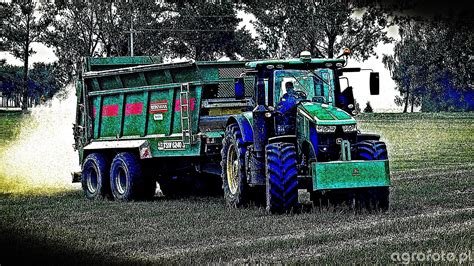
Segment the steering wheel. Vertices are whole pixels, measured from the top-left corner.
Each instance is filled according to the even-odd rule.
[[[298,98],[305,99],[307,98],[307,94],[303,91],[297,90],[296,89],[295,94],[297,97]]]

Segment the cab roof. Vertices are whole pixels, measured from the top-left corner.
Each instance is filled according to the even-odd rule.
[[[246,63],[246,68],[255,69],[260,69],[268,66],[269,65],[274,65],[275,68],[296,69],[303,69],[321,67],[329,67],[325,65],[331,63],[333,66],[340,62],[341,66],[345,63],[345,59],[322,59],[316,58],[308,59],[294,58],[292,59],[283,59],[265,60],[253,61]]]

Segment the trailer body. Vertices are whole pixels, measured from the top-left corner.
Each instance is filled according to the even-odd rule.
[[[234,77],[242,72],[246,62],[240,61],[214,62],[198,62],[190,61],[166,64],[158,63],[156,58],[144,57],[127,57],[125,58],[87,58],[84,65],[84,71],[77,84],[78,105],[75,129],[75,146],[79,151],[81,165],[87,155],[95,151],[118,151],[126,149],[136,150],[142,159],[186,157],[186,161],[198,168],[207,161],[202,158],[210,158],[220,153],[219,148],[226,122],[230,114],[246,111],[251,107],[252,91],[248,90],[242,99],[234,99]],[[204,168],[215,173],[220,170]]]

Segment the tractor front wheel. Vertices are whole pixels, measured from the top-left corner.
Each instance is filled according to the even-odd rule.
[[[223,142],[223,146],[221,150],[222,183],[225,199],[228,205],[232,207],[240,207],[247,204],[249,195],[248,194],[249,189],[246,178],[245,161],[246,146],[243,141],[241,133],[238,124],[234,123],[227,126]]]
[[[388,155],[386,145],[383,141],[369,140],[366,141],[361,141],[356,144],[356,159],[363,160],[388,160]],[[368,188],[363,192],[364,198],[364,202],[367,209],[376,211],[380,211],[384,212],[388,210],[389,206],[389,196],[390,192],[389,187],[376,187],[372,188]]]
[[[286,143],[274,143],[266,146],[266,182],[267,210],[273,213],[282,213],[294,210],[298,205],[298,192],[296,150],[294,144]]]

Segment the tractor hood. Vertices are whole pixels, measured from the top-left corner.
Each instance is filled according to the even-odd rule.
[[[318,103],[310,102],[303,102],[298,107],[298,114],[306,117],[318,125],[341,125],[356,124],[356,120],[350,115],[346,112],[340,109],[327,104]]]

